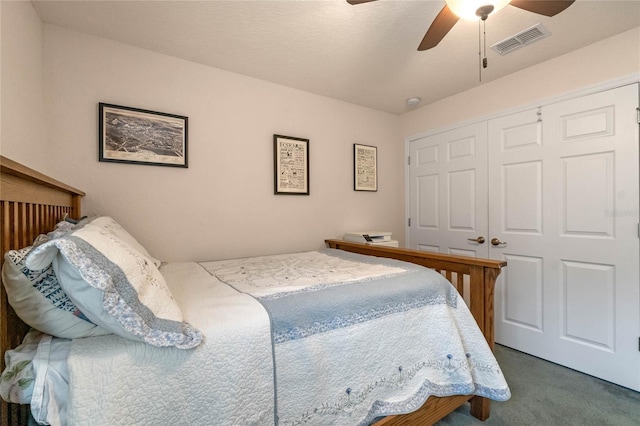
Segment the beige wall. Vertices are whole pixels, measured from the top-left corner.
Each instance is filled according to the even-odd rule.
[[[391,231],[403,238],[402,147],[398,117],[338,101],[48,25],[32,25],[35,13],[28,2],[3,8],[3,39],[4,20],[17,22],[12,31],[28,20],[29,42],[16,41],[15,52],[23,52],[31,61],[41,57],[42,64],[6,63],[3,49],[3,70],[16,75],[6,85],[18,82],[22,87],[2,96],[3,106],[13,109],[21,91],[33,83],[35,95],[44,94],[45,118],[28,122],[36,133],[45,134],[44,138],[34,137],[22,126],[3,142],[2,154],[37,169],[44,169],[58,179],[85,191],[84,209],[86,214],[109,214],[124,225],[155,255],[164,260],[201,260],[315,249],[324,245],[322,240],[341,236],[345,231],[371,228]],[[99,101],[189,116],[189,169],[98,162],[97,121]],[[310,139],[310,196],[273,195],[273,133]],[[379,192],[353,192],[353,142],[378,146],[379,166]],[[33,66],[34,72],[24,84],[16,77]],[[26,111],[13,112],[23,122],[30,118]]]
[[[640,27],[634,29],[570,53],[491,82],[479,85],[475,88],[431,104],[401,116],[401,124],[403,136],[408,138],[459,123],[502,112],[522,106],[528,106],[538,101],[552,98],[618,78],[640,73]],[[498,60],[491,66],[499,66]]]
[[[21,162],[28,162],[43,172],[50,170],[46,161],[48,148],[44,140],[44,124],[42,62],[42,40],[43,26],[30,2],[12,2],[0,1],[1,19],[1,40],[0,44],[1,58],[1,75],[0,151],[3,155]]]
[[[398,117],[48,25],[41,24],[30,2],[0,2],[2,19],[2,141],[0,153],[86,191],[85,214],[110,214],[124,225],[156,256],[165,260],[200,260],[296,251],[319,248],[326,237],[338,237],[347,230],[372,229],[390,230],[402,243],[404,235],[404,140],[411,136],[553,96],[640,70],[639,28],[632,31]],[[105,163],[97,161],[97,102],[112,103],[189,116],[189,169]],[[274,133],[310,138],[310,196],[274,196],[272,137]],[[377,194],[352,191],[352,143],[378,146],[380,184]]]

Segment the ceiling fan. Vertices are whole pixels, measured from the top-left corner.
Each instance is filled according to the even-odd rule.
[[[569,7],[576,0],[463,0],[446,0],[446,4],[436,17],[428,30],[418,48],[419,51],[427,50],[436,46],[454,26],[460,18],[486,20],[489,15],[510,4],[521,9],[546,16],[554,16]],[[355,5],[370,2],[376,0],[347,0],[348,4]]]

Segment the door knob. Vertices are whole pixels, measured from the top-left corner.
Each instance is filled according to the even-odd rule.
[[[482,236],[480,236],[474,239],[470,238],[467,240],[470,241],[475,242],[479,244],[483,244],[485,242],[485,238]]]
[[[497,238],[493,238],[491,241],[491,243],[493,246],[504,245],[507,243],[503,241],[501,241]]]

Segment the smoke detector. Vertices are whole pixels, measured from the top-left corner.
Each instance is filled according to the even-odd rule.
[[[513,51],[538,41],[551,35],[551,33],[541,24],[539,23],[523,31],[497,43],[491,46],[492,49],[501,55],[505,55]]]
[[[421,98],[419,97],[411,97],[406,100],[406,103],[408,107],[414,107],[418,105],[421,101]]]

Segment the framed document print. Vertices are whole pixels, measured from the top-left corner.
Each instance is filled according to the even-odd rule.
[[[300,138],[280,135],[275,134],[273,139],[274,143],[274,194],[309,195],[309,140]]]
[[[187,156],[187,139],[188,117],[103,103],[99,103],[99,161],[110,162],[117,162],[178,167],[188,167]]]
[[[377,177],[377,147],[358,144],[354,144],[354,190],[359,191],[377,191],[378,180]]]

